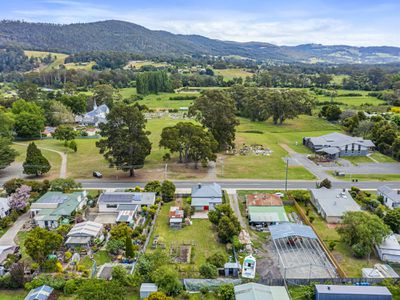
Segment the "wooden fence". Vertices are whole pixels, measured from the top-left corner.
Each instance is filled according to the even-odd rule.
[[[294,205],[298,211],[300,215],[306,224],[311,227],[317,236],[320,243],[322,247],[326,253],[329,259],[336,269],[338,273],[341,278],[347,278],[347,276],[345,272],[341,267],[337,260],[336,259],[329,250],[315,228],[309,220],[307,216],[304,212],[302,208],[297,202],[296,200],[292,200],[294,201]]]

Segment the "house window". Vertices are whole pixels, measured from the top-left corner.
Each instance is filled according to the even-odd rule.
[[[358,145],[358,152],[361,152],[361,145]]]
[[[108,204],[107,203],[106,208],[117,208],[117,204]]]
[[[354,144],[352,144],[351,151],[353,154],[354,150]]]
[[[348,145],[346,145],[345,148],[345,152],[348,152]]]

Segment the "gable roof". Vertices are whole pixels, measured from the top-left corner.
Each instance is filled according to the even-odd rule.
[[[350,194],[347,190],[343,191],[342,189],[328,189],[324,187],[317,189],[310,189],[310,191],[322,209],[328,217],[342,217],[345,212],[354,211],[361,211],[360,207],[354,200]]]
[[[222,198],[222,190],[220,185],[216,183],[212,183],[202,184],[200,183],[192,187],[192,189],[191,194],[192,198]]]
[[[25,298],[25,300],[46,300],[48,299],[50,295],[54,290],[52,287],[45,285],[43,285],[39,287],[31,290]]]
[[[155,193],[147,192],[141,193],[143,192],[105,192],[100,195],[100,196],[98,200],[98,203],[103,203],[126,204],[149,205],[153,205],[155,202]]]
[[[249,283],[245,284],[238,285],[234,287],[235,297],[236,300],[288,300],[290,299],[285,287],[281,286],[269,286],[263,285],[256,283]]]
[[[101,231],[103,227],[103,225],[102,224],[90,221],[86,221],[86,222],[79,223],[74,225],[72,229],[69,231],[67,235],[68,237],[73,236],[83,236],[96,237]]]
[[[383,194],[384,194],[394,202],[400,202],[400,195],[397,190],[392,189],[392,188],[387,185],[386,185],[379,187],[377,191]]]
[[[376,145],[370,140],[364,140],[363,138],[359,137],[352,137],[341,133],[335,132],[332,133],[317,137],[308,137],[307,139],[315,145],[319,145],[331,147],[339,147],[353,143],[367,147],[373,147]]]

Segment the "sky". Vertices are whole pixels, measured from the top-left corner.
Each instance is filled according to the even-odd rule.
[[[132,22],[156,30],[164,30],[180,34],[197,34],[217,39],[243,42],[254,41],[266,42],[281,45],[294,45],[310,43],[318,43],[328,45],[383,46],[400,46],[400,0],[277,0],[224,0],[204,0],[200,1],[182,0],[145,0],[139,1],[131,0],[0,0],[0,19],[14,19],[36,22],[67,23],[88,22],[113,19]]]

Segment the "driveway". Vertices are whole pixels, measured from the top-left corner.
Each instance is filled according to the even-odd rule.
[[[15,240],[16,237],[18,232],[22,229],[23,225],[29,220],[29,212],[24,213],[26,214],[21,215],[0,239],[0,246],[15,245],[16,245]]]
[[[247,229],[247,223],[243,218],[240,211],[237,193],[236,189],[226,189],[230,203],[230,205],[238,219],[242,228],[245,229]]]

